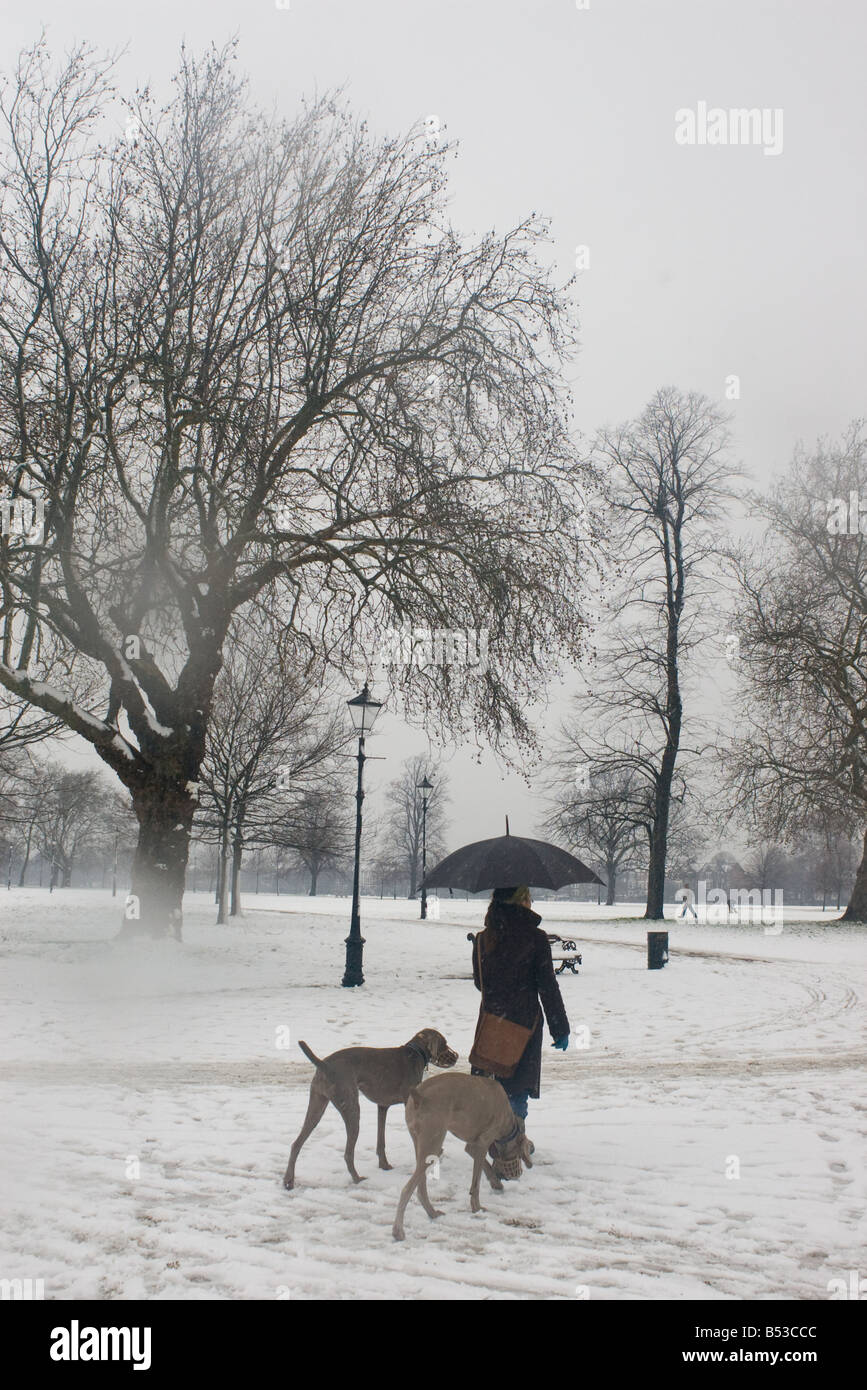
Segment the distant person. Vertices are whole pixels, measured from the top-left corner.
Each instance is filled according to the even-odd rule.
[[[540,1001],[556,1048],[565,1051],[568,1046],[570,1026],[553,968],[551,948],[545,932],[540,929],[541,917],[532,910],[529,887],[495,888],[486,914],[484,930],[473,939],[473,972],[475,985],[482,993],[480,1011],[495,1014],[534,1030],[512,1075],[497,1077],[506,1092],[515,1115],[526,1120],[529,1098],[539,1098],[540,1088],[543,1023]],[[474,1075],[496,1075],[473,1066]],[[481,975],[479,957],[481,947]]]
[[[683,908],[680,914],[681,919],[687,916],[687,912],[691,912],[696,921],[699,919],[692,902],[693,893],[689,884],[685,883],[681,891],[683,894]]]

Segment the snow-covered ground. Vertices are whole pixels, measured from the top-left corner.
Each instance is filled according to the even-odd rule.
[[[670,922],[671,961],[662,971],[647,972],[641,909],[555,903],[543,906],[547,929],[576,936],[585,961],[580,975],[559,977],[574,1033],[589,1044],[562,1054],[545,1045],[542,1098],[531,1104],[528,1131],[536,1146],[536,1166],[498,1195],[482,1187],[483,1213],[469,1212],[470,1159],[451,1136],[430,1192],[446,1216],[432,1224],[413,1198],[402,1246],[390,1238],[394,1210],[414,1157],[400,1108],[390,1111],[387,1141],[391,1173],[375,1166],[375,1108],[364,1101],[356,1164],[367,1180],[354,1187],[343,1165],[343,1123],[331,1107],[301,1153],[292,1194],[281,1183],[290,1144],[301,1125],[312,1068],[296,1046],[301,1037],[320,1055],[353,1043],[398,1045],[422,1027],[437,1027],[466,1062],[478,1009],[465,933],[481,926],[481,902],[443,901],[440,920],[422,924],[406,901],[364,899],[365,987],[341,988],[349,900],[249,897],[244,921],[218,928],[206,894],[187,895],[184,943],[113,942],[122,903],[98,892],[0,889],[2,1278],[43,1279],[46,1298],[288,1298],[828,1299],[828,1281],[865,1268],[864,994],[867,933],[795,909],[778,935],[755,927]]]

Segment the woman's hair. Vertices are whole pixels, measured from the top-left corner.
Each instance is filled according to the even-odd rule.
[[[530,898],[529,886],[523,885],[515,887],[494,888],[492,895],[492,902],[526,905]]]
[[[504,905],[530,906],[530,891],[527,885],[494,889],[485,917],[485,948],[490,953],[496,948],[497,942],[505,926],[505,920],[499,909]]]

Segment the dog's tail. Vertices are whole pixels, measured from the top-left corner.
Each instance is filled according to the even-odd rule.
[[[317,1067],[322,1067],[322,1061],[317,1057],[303,1040],[299,1040],[299,1046],[307,1058]]]

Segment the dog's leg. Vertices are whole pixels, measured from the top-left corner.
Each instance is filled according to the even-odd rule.
[[[295,1166],[298,1153],[310,1134],[320,1121],[328,1104],[328,1096],[319,1091],[314,1080],[310,1093],[308,1108],[301,1131],[291,1147],[289,1160],[283,1182],[284,1187],[288,1190],[292,1189],[294,1185]]]
[[[474,1164],[470,1192],[470,1198],[471,1212],[476,1213],[483,1210],[479,1198],[480,1181],[487,1148],[485,1144],[469,1143],[465,1147],[466,1152],[473,1156]]]
[[[504,1190],[503,1185],[492,1166],[485,1157],[483,1164],[483,1170],[493,1190],[500,1192]]]
[[[384,1170],[391,1170],[392,1166],[388,1163],[385,1151],[385,1130],[388,1106],[378,1105],[377,1132],[377,1154],[380,1168]]]
[[[419,1155],[422,1165],[419,1178],[418,1187],[419,1198],[428,1216],[432,1219],[442,1216],[443,1212],[433,1207],[430,1201],[427,1188],[427,1162],[429,1158],[441,1155],[444,1136],[442,1132],[437,1139],[432,1140],[428,1139],[425,1143],[423,1152]]]
[[[393,1237],[396,1241],[404,1240],[404,1213],[414,1190],[419,1183],[424,1170],[424,1155],[422,1155],[417,1162],[415,1170],[402,1191],[399,1201],[392,1231]]]
[[[354,1182],[358,1183],[365,1180],[357,1173],[354,1162],[354,1154],[359,1132],[360,1110],[357,1088],[345,1086],[333,1094],[331,1099],[343,1118],[346,1128],[347,1138],[344,1155],[347,1168]]]

